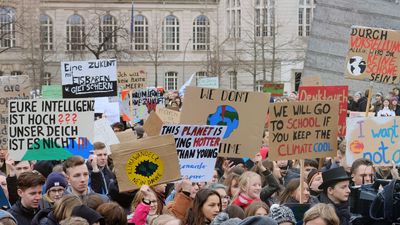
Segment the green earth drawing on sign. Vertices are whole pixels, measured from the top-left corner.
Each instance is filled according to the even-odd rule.
[[[227,105],[220,105],[219,107],[218,105],[216,112],[212,114],[209,115],[207,119],[207,125],[216,125],[227,126],[227,128],[224,137],[225,138],[229,137],[232,132],[239,127],[239,117],[238,113],[234,107]]]
[[[158,167],[158,165],[152,162],[146,160],[142,162],[136,167],[136,174],[141,175],[147,177],[148,177],[152,176],[157,169]]]

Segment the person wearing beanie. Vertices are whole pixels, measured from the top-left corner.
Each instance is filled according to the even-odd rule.
[[[53,208],[54,204],[59,201],[63,197],[65,190],[65,189],[68,185],[64,175],[62,173],[56,172],[51,172],[47,178],[47,180],[45,186],[45,193],[42,198],[40,202],[40,209],[42,209]]]
[[[276,221],[278,225],[294,225],[296,224],[296,220],[292,210],[288,207],[283,205],[273,204],[270,209],[270,215],[272,218],[272,219]]]
[[[72,211],[71,216],[74,217],[81,217],[87,220],[90,225],[105,225],[105,221],[104,219],[99,213],[85,205],[79,205],[81,206],[76,206]]]
[[[391,103],[392,109],[395,113],[396,116],[400,116],[400,105],[398,104],[399,102],[399,97],[397,96],[393,96],[391,99]]]
[[[317,196],[323,191],[319,189],[319,187],[322,183],[323,182],[322,177],[322,173],[316,169],[312,169],[314,170],[311,170],[307,177],[307,183],[309,187],[311,196]]]

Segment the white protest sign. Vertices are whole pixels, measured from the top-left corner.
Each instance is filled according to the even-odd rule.
[[[106,146],[107,154],[111,154],[110,147],[111,145],[118,144],[120,143],[116,135],[109,124],[108,120],[104,118],[98,120],[96,120],[94,124],[94,142],[98,142],[96,141],[103,142]]]
[[[205,77],[207,78],[202,78],[197,80],[197,85],[198,87],[211,88],[219,88],[219,84],[218,77]]]
[[[81,61],[61,62],[61,72],[63,89],[63,98],[73,98],[96,97],[117,96],[117,63],[116,59],[101,59],[99,60]]]
[[[186,176],[193,182],[200,182],[211,181],[213,175],[220,142],[223,138],[226,131],[226,126],[217,126],[195,125],[164,125],[161,130],[160,135],[170,134],[174,134],[180,167],[181,175]]]
[[[87,159],[92,149],[94,119],[94,99],[54,100],[43,100],[37,99],[35,100],[9,100],[9,118],[8,141],[10,158],[16,161],[29,160],[58,160],[65,159],[74,155],[80,155]]]

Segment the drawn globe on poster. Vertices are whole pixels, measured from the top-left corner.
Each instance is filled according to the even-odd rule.
[[[362,57],[358,56],[354,56],[350,58],[347,64],[347,68],[349,73],[355,76],[359,76],[360,75],[365,71],[366,67],[366,63],[364,59]]]
[[[238,128],[239,124],[239,116],[237,110],[231,106],[227,105],[221,105],[219,106],[218,106],[215,113],[209,115],[207,119],[207,125],[216,125],[227,126],[227,129],[224,136],[224,139],[229,137],[234,130]]]

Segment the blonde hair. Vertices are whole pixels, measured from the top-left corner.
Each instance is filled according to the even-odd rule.
[[[261,182],[261,176],[258,174],[254,172],[250,171],[245,171],[239,178],[239,186],[240,190],[239,193],[247,193],[249,186],[250,180],[255,177],[258,177],[260,180]]]
[[[68,218],[60,222],[60,225],[89,225],[89,224],[86,219],[85,219],[81,217],[71,217],[69,218]]]
[[[340,221],[336,213],[334,208],[330,205],[322,203],[318,203],[308,210],[304,215],[304,225],[307,225],[308,222],[318,218],[320,218],[328,225],[339,225]]]
[[[159,216],[158,216],[151,221],[150,225],[164,225],[168,222],[174,220],[178,220],[180,225],[181,224],[183,223],[180,220],[173,216],[168,214],[164,214]]]
[[[71,216],[73,208],[77,206],[82,205],[82,202],[80,198],[75,195],[70,195],[70,194],[62,197],[62,199],[58,202],[56,204],[54,210],[54,216],[58,222],[67,218]]]

